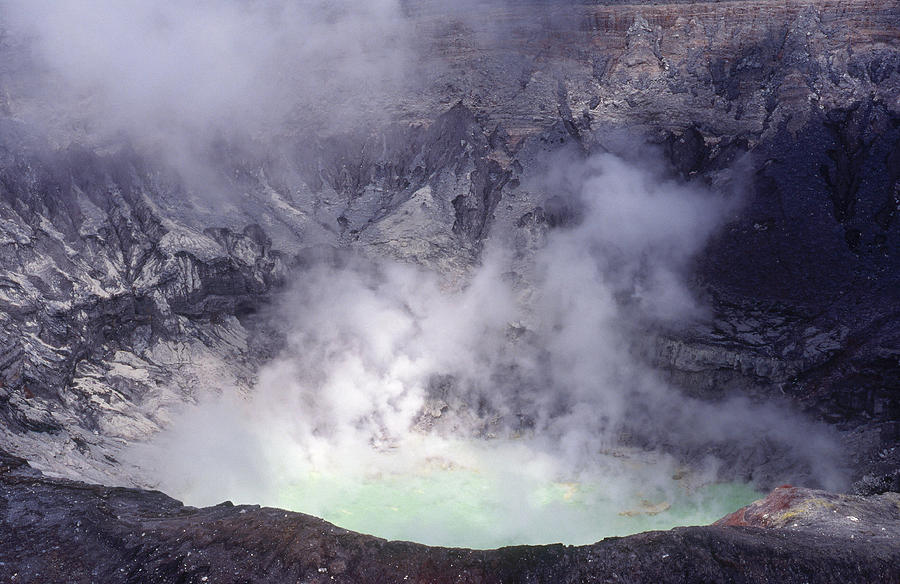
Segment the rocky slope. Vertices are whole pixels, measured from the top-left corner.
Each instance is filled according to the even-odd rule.
[[[730,392],[787,394],[831,422],[866,428],[853,444],[867,462],[896,461],[898,402],[898,222],[898,68],[896,4],[855,1],[814,3],[530,4],[515,10],[497,4],[477,20],[498,23],[486,32],[467,19],[448,27],[434,4],[410,8],[413,25],[429,35],[427,58],[442,63],[422,90],[393,104],[398,122],[311,140],[305,131],[267,142],[220,144],[208,155],[225,180],[216,184],[217,196],[200,195],[165,159],[122,146],[54,146],[21,120],[32,103],[16,97],[15,57],[4,70],[8,96],[2,128],[3,281],[2,414],[7,445],[50,471],[109,481],[116,445],[151,433],[164,423],[170,407],[195,397],[199,380],[215,369],[224,385],[246,386],[268,349],[249,323],[252,313],[306,252],[324,246],[356,248],[461,274],[473,263],[486,236],[527,242],[534,223],[556,225],[548,194],[521,187],[546,153],[573,146],[588,151],[623,148],[622,134],[660,145],[674,170],[689,180],[721,182],[742,156],[747,169],[745,204],[697,265],[697,284],[714,302],[718,317],[713,324],[662,335],[645,349],[649,360],[670,371],[672,381],[711,398]],[[6,51],[21,60],[20,48],[7,41]]]

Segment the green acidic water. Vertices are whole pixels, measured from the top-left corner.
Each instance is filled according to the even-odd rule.
[[[605,460],[596,468],[569,478],[549,477],[544,467],[537,469],[510,460],[501,465],[487,459],[475,466],[460,467],[446,464],[432,464],[399,474],[387,472],[336,474],[315,471],[281,489],[278,505],[320,517],[341,527],[394,540],[406,540],[431,545],[488,549],[507,545],[561,543],[576,545],[592,543],[607,537],[680,526],[708,524],[760,497],[750,485],[735,483],[706,483],[646,461],[616,459]]]

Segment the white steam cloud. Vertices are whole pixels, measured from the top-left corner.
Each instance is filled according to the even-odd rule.
[[[189,410],[151,445],[134,453],[166,490],[197,504],[229,499],[278,503],[280,491],[319,471],[361,477],[405,472],[437,459],[464,466],[470,454],[461,444],[479,437],[500,445],[515,437],[528,456],[553,463],[542,468],[553,476],[568,476],[601,465],[602,453],[634,442],[679,454],[725,444],[731,457],[756,456],[760,448],[786,453],[798,474],[833,487],[841,476],[830,459],[836,448],[828,434],[779,408],[737,400],[711,404],[683,397],[633,354],[632,339],[646,323],[694,318],[703,315],[681,277],[685,266],[718,226],[732,203],[711,191],[670,182],[606,153],[562,168],[565,184],[549,177],[580,211],[574,224],[552,231],[519,274],[511,273],[512,256],[498,246],[487,250],[482,264],[460,290],[445,285],[438,275],[410,265],[353,258],[317,265],[303,272],[276,314],[288,337],[282,354],[262,368],[255,390],[246,399],[233,391]],[[606,468],[612,492],[634,478]],[[512,450],[498,446],[488,467],[499,467]],[[658,480],[672,472],[671,458],[658,461]],[[693,461],[713,468],[721,462],[711,455]]]
[[[332,130],[342,122],[358,122],[361,114],[377,113],[386,95],[397,95],[405,82],[411,47],[399,0],[237,0],[199,0],[192,2],[160,2],[153,0],[4,0],[0,6],[6,29],[33,53],[37,90],[62,124],[83,125],[91,136],[125,131],[135,140],[161,139],[185,142],[216,133],[276,131],[291,120],[326,123]]]

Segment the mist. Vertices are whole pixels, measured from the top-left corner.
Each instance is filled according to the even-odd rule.
[[[0,4],[4,33],[24,51],[30,64],[6,83],[15,115],[48,133],[57,144],[80,142],[102,146],[124,140],[141,148],[166,152],[168,161],[190,175],[190,166],[201,166],[205,149],[215,140],[268,139],[292,131],[341,132],[361,123],[384,119],[392,102],[410,86],[414,37],[405,23],[399,0],[346,1],[270,0],[174,2],[95,0],[4,0]]]
[[[226,499],[286,506],[285,493],[322,475],[362,482],[370,478],[414,476],[426,469],[468,469],[496,482],[481,495],[509,502],[510,521],[528,494],[510,495],[512,485],[542,480],[564,484],[602,481],[604,495],[625,508],[636,489],[674,496],[671,477],[687,464],[696,485],[718,480],[760,481],[760,488],[795,480],[835,489],[843,480],[838,444],[830,433],[779,403],[755,403],[745,397],[707,403],[681,394],[640,358],[635,348],[654,326],[678,327],[707,317],[707,310],[694,296],[685,278],[690,262],[737,204],[733,196],[666,178],[660,166],[646,170],[612,154],[599,154],[580,160],[554,160],[553,169],[534,187],[580,211],[568,225],[545,230],[532,255],[524,258],[498,240],[490,240],[479,264],[462,283],[414,265],[352,253],[317,262],[301,271],[270,317],[287,339],[281,354],[263,366],[251,392],[211,386],[207,398],[187,410],[149,444],[134,448],[129,455],[158,487],[193,504],[210,504]],[[298,510],[324,514],[311,494],[298,501]],[[753,465],[774,459],[779,463],[754,476]]]

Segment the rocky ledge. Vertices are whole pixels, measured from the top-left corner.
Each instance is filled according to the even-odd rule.
[[[42,476],[23,460],[0,452],[0,565],[0,578],[9,582],[247,582],[404,582],[452,583],[567,582],[821,582],[897,582],[900,577],[900,493],[864,497],[840,495],[792,487],[779,487],[771,495],[709,526],[689,527],[608,539],[586,546],[519,546],[486,551],[429,547],[406,542],[393,542],[344,530],[312,516],[255,506],[235,506],[228,502],[202,509],[185,506],[159,492],[97,486]]]

